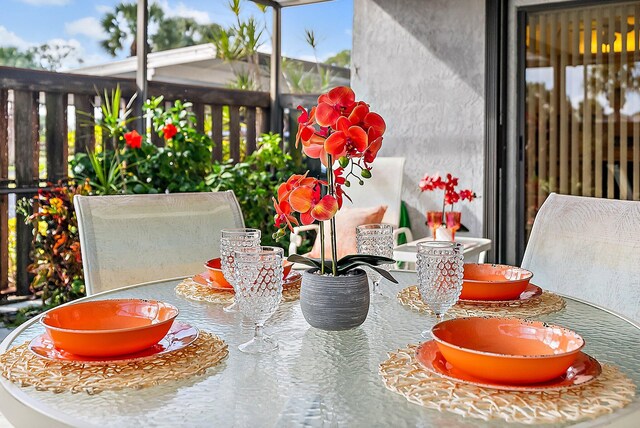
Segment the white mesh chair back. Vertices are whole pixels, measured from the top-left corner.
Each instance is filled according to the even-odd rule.
[[[228,192],[105,196],[75,196],[74,203],[78,220],[85,282],[88,295],[138,283],[195,274],[204,270],[203,262],[219,256],[220,231],[224,228],[239,228],[245,226],[240,208],[233,192]]]
[[[399,157],[379,157],[373,162],[372,177],[369,179],[364,179],[364,185],[360,186],[355,180],[350,180],[351,186],[343,190],[352,198],[353,204],[345,199],[344,206],[362,208],[386,205],[387,209],[382,222],[393,225],[397,227],[400,221],[401,199],[404,171],[405,158]]]
[[[625,201],[550,194],[537,214],[521,266],[534,272],[532,282],[544,288],[591,302],[640,322],[640,202]]]

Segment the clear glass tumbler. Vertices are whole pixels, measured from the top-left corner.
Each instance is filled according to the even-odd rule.
[[[236,285],[236,300],[242,313],[248,318],[255,323],[255,330],[254,337],[249,341],[239,346],[240,351],[253,354],[270,352],[278,348],[277,342],[272,338],[264,334],[263,328],[264,324],[278,308],[282,297],[283,265],[284,252],[282,248],[262,246],[238,249],[235,253],[234,270]]]
[[[464,265],[463,256],[463,247],[460,243],[441,241],[424,241],[417,244],[417,264],[418,286],[422,300],[436,316],[439,322],[443,320],[446,313],[457,301],[462,290],[462,282]]]
[[[224,277],[232,285],[237,296],[237,289],[234,276],[234,254],[236,250],[243,248],[260,246],[261,236],[261,231],[257,229],[243,228],[238,229],[223,229],[221,232],[220,249],[221,257],[221,267]],[[228,312],[238,312],[238,307],[236,302],[235,298],[233,303],[223,309]]]
[[[394,246],[393,233],[393,226],[388,224],[367,224],[356,227],[357,250],[358,254],[366,254],[393,258],[393,250]],[[366,269],[368,275],[372,282],[372,294],[377,295],[382,295],[379,286],[381,279],[380,274],[371,269]],[[380,265],[379,267],[389,270],[393,268],[394,264]]]

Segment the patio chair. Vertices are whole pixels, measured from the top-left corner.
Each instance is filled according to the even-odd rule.
[[[543,288],[587,301],[602,306],[640,322],[640,202],[626,201],[550,194],[537,214],[521,266],[534,272],[533,282]]]
[[[244,227],[244,221],[236,197],[232,191],[224,192],[141,195],[97,196],[76,196],[74,200],[78,222],[87,295],[138,283],[189,275],[201,272],[205,261],[219,256],[220,229]]]
[[[403,181],[405,158],[399,157],[378,157],[373,164],[372,178],[365,180],[362,186],[352,182],[351,186],[345,190],[351,199],[353,203],[345,198],[344,207],[366,208],[384,205],[388,206],[381,222],[394,225],[394,245],[398,245],[398,235],[405,234],[407,242],[413,240],[411,230],[406,227],[399,227],[401,208],[401,194]],[[303,226],[295,227],[290,237],[289,255],[297,253],[297,249],[302,243],[301,232],[312,230],[318,231],[320,227],[316,224]]]

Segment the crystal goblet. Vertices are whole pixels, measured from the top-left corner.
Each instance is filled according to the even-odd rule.
[[[239,249],[243,248],[260,246],[261,234],[260,229],[240,228],[238,229],[223,229],[221,232],[220,249],[221,257],[221,267],[224,277],[232,285],[237,296],[237,289],[234,276],[234,252]],[[237,312],[238,308],[235,298],[233,303],[225,307],[223,311],[230,312]]]
[[[417,244],[417,264],[418,286],[422,300],[436,316],[439,322],[443,320],[446,313],[457,301],[462,290],[462,284],[464,264],[463,257],[463,247],[460,243],[440,241],[424,241]],[[429,332],[423,332],[423,335],[429,336]]]
[[[236,299],[241,312],[255,324],[254,337],[249,341],[239,346],[240,351],[253,354],[270,352],[278,348],[277,342],[271,337],[264,334],[263,328],[264,324],[273,314],[277,309],[282,298],[283,262],[284,253],[282,248],[262,246],[260,247],[249,247],[238,249],[234,254],[234,271],[236,286]]]
[[[358,254],[366,254],[393,258],[393,250],[394,246],[393,235],[393,226],[388,224],[367,224],[356,227],[357,250]],[[375,271],[367,268],[367,274],[372,282],[372,294],[377,295],[382,295],[379,286],[381,279],[381,275]],[[392,264],[385,264],[378,267],[388,270],[395,266]]]

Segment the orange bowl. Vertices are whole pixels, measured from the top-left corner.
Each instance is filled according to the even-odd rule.
[[[220,286],[220,287],[232,289],[232,285],[226,280],[223,274],[221,267],[221,258],[217,258],[208,261],[204,264],[208,272],[210,280]]]
[[[533,384],[548,381],[562,375],[575,360],[584,345],[584,339],[576,333],[565,328],[536,321],[531,321],[514,318],[469,317],[453,319],[436,324],[432,329],[432,335],[445,359],[456,368],[478,378],[510,384]]]
[[[462,289],[460,299],[465,300],[512,300],[518,298],[528,285],[533,273],[525,269],[520,268],[507,265],[489,264],[479,264],[469,263],[464,265],[464,271]]]
[[[204,264],[209,274],[210,280],[215,283],[222,287],[231,289],[232,285],[225,279],[221,269],[221,258],[217,258],[208,261]],[[283,278],[287,277],[292,269],[293,263],[287,260],[283,260]]]
[[[115,299],[79,303],[62,306],[46,312],[40,320],[53,342],[55,347],[77,355],[103,357],[122,355],[137,352],[152,346],[157,343],[167,334],[179,312],[177,308],[170,304],[154,300],[126,299]]]

